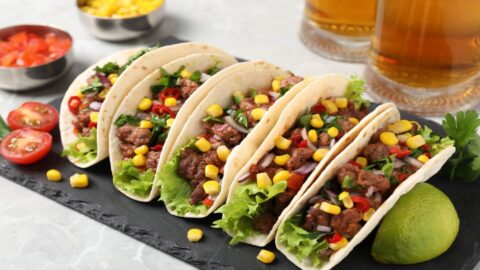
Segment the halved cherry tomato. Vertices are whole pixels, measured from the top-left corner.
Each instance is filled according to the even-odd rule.
[[[360,211],[365,212],[369,210],[370,208],[370,202],[367,198],[359,196],[351,196],[351,198],[354,203],[355,208],[359,209]]]
[[[48,133],[34,130],[27,128],[21,128],[13,131],[5,137],[3,139],[0,145],[0,154],[6,159],[13,163],[20,164],[29,164],[34,163],[41,159],[50,151],[52,143],[52,136]]]
[[[327,242],[330,243],[336,243],[340,241],[343,237],[342,235],[337,232],[334,232],[336,233],[331,236],[332,237],[327,238]]]
[[[161,151],[163,149],[163,145],[162,144],[158,144],[156,145],[151,147],[150,149],[154,151]]]
[[[81,104],[82,103],[80,97],[76,96],[71,96],[68,101],[68,106],[71,113],[75,115],[78,114],[79,110],[79,107]]]
[[[152,109],[152,113],[159,115],[165,114],[169,114],[171,118],[175,118],[175,114],[171,109],[164,105],[157,102],[154,102]]]
[[[201,202],[208,207],[211,207],[213,205],[214,201],[210,199],[208,197],[206,198]]]
[[[287,187],[292,190],[296,191],[300,190],[300,189],[304,182],[305,176],[300,174],[294,173],[293,173],[288,177],[287,182]]]
[[[409,156],[411,153],[412,152],[408,149],[403,148],[403,149],[397,146],[394,146],[389,148],[389,153],[396,156],[398,158],[403,158]]]
[[[35,102],[27,102],[22,104],[19,108],[12,111],[8,114],[7,121],[10,129],[14,130],[22,128],[30,128],[39,131],[50,132],[57,125],[58,119],[58,112],[53,106],[46,104]]]
[[[311,107],[311,111],[313,114],[317,114],[326,112],[326,108],[321,104],[316,104]]]
[[[168,97],[173,97],[177,99],[179,98],[181,94],[179,90],[175,88],[171,87],[169,88],[164,89],[166,90],[161,91],[159,96],[162,101],[166,101],[164,100]]]

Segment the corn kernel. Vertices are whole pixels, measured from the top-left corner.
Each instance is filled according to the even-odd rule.
[[[54,169],[51,169],[47,171],[46,176],[49,181],[52,181],[57,182],[61,180],[62,179],[62,175],[61,174],[58,170]]]
[[[206,194],[211,195],[213,196],[218,194],[220,191],[220,185],[218,181],[214,180],[208,180],[210,181],[206,181],[203,185],[203,188]]]
[[[78,90],[76,96],[80,98],[81,99],[83,99],[84,95],[81,90]]]
[[[274,163],[280,166],[282,166],[286,164],[290,158],[290,155],[289,154],[285,154],[283,155],[275,156],[274,159]]]
[[[392,146],[397,144],[398,142],[398,140],[393,132],[382,132],[379,138],[382,143],[388,146]]]
[[[325,108],[328,114],[333,114],[339,111],[338,110],[338,109],[334,102],[330,101],[331,100],[323,99],[325,100],[321,100],[321,103]]]
[[[327,134],[331,137],[334,138],[338,136],[339,132],[339,130],[335,127],[331,127],[327,130]]]
[[[314,143],[317,142],[318,138],[318,132],[317,134],[316,130],[312,129],[313,130],[308,131],[307,136],[310,141]]]
[[[95,112],[91,112],[89,116],[91,122],[96,123],[98,122],[98,119],[99,113],[94,111]]]
[[[110,74],[108,76],[109,81],[113,84],[115,84],[115,82],[116,82],[118,78],[118,74],[114,73]]]
[[[177,105],[177,99],[173,97],[167,97],[164,102],[164,105],[168,107],[172,107]]]
[[[70,177],[70,183],[71,187],[76,188],[84,188],[88,186],[89,182],[88,176],[85,174],[80,174],[76,173]]]
[[[337,251],[346,246],[347,246],[348,242],[348,241],[345,237],[341,237],[343,238],[339,241],[335,243],[331,243],[329,244],[329,248],[335,251]]]
[[[400,120],[396,122],[395,123],[388,126],[388,130],[396,134],[404,133],[412,129],[412,125],[413,126],[411,122],[407,120]]]
[[[206,113],[210,116],[214,117],[218,117],[223,115],[223,108],[218,104],[212,104],[206,109]]]
[[[146,162],[146,157],[144,155],[140,154],[136,154],[132,159],[133,165],[137,167],[141,167],[145,166]]]
[[[360,156],[356,158],[355,161],[357,163],[361,165],[363,167],[361,168],[365,168],[368,164],[368,162],[367,158]]]
[[[98,97],[102,100],[104,100],[106,97],[109,91],[109,89],[105,88],[107,89],[103,89],[98,95]]]
[[[191,229],[189,229],[187,233],[187,239],[191,242],[197,242],[201,240],[203,236],[203,231],[201,229],[193,228]]]
[[[169,128],[172,126],[175,120],[174,118],[170,118],[166,120],[166,127]]]
[[[273,179],[273,183],[275,184],[281,181],[287,181],[291,174],[288,171],[284,170],[280,170],[274,175]]]
[[[150,109],[153,103],[151,99],[146,97],[144,98],[143,98],[140,102],[137,107],[138,109],[144,111]]]
[[[278,137],[277,137],[274,142],[275,142],[275,146],[279,149],[283,150],[287,150],[290,146],[291,144],[291,140],[287,139],[282,136]]]
[[[226,161],[231,152],[229,148],[224,145],[220,145],[216,150],[218,158],[222,161]]]
[[[212,164],[209,164],[205,166],[205,176],[208,178],[212,179],[216,179],[218,175],[219,170],[218,167]]]
[[[367,211],[363,213],[363,217],[361,218],[365,221],[368,221],[373,215],[375,213],[375,209],[373,208],[369,208],[369,210],[367,210]]]
[[[341,213],[341,209],[339,206],[335,205],[329,203],[324,201],[320,205],[320,210],[322,210],[324,212],[334,215],[338,215]]]
[[[319,114],[313,114],[310,120],[310,125],[315,128],[320,128],[324,126],[324,122],[321,118]]]
[[[154,127],[154,125],[151,121],[147,120],[142,120],[139,125],[140,128],[146,129],[150,129]]]
[[[265,264],[269,264],[273,262],[275,259],[275,255],[273,252],[263,249],[261,249],[259,253],[256,258],[257,258],[257,260]]]
[[[141,145],[143,146],[140,146],[136,148],[135,147],[134,153],[138,155],[144,155],[148,153],[149,149],[150,148],[146,145]]]
[[[410,149],[416,149],[422,146],[426,143],[424,138],[420,135],[416,135],[407,139],[406,144]]]
[[[262,108],[256,108],[251,111],[251,114],[254,120],[258,121],[262,119],[266,112],[266,110]]]
[[[272,90],[275,92],[279,92],[281,84],[281,81],[277,79],[276,79],[272,81]]]
[[[319,162],[324,158],[327,153],[328,153],[329,149],[325,148],[321,148],[317,150],[313,153],[313,154],[312,158],[316,161]]]
[[[180,74],[181,77],[184,78],[191,78],[189,77],[193,74],[185,69],[183,69]]]
[[[429,161],[429,157],[425,155],[421,154],[423,155],[418,156],[417,159],[419,161],[423,163],[427,163]]]
[[[258,188],[262,189],[272,185],[272,182],[268,174],[266,173],[258,173],[256,176],[257,184]]]
[[[211,143],[209,141],[202,137],[195,142],[195,146],[202,152],[208,152],[211,148]]]
[[[255,96],[254,101],[257,105],[262,105],[267,104],[269,103],[269,99],[267,95],[261,94],[259,94]]]
[[[342,109],[347,108],[348,104],[348,99],[343,97],[341,98],[336,98],[334,99],[334,103],[338,108]]]
[[[352,208],[354,204],[349,193],[350,192],[344,191],[340,193],[338,197],[341,202],[342,200],[343,205],[348,209]]]

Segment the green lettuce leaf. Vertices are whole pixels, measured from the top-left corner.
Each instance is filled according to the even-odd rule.
[[[362,95],[365,91],[365,82],[364,80],[359,78],[355,75],[351,75],[350,81],[347,87],[347,91],[345,96],[353,101],[355,105],[355,108],[358,109],[362,107],[363,106],[369,107],[370,105],[370,101],[366,99],[363,98]]]
[[[62,152],[62,157],[68,156],[74,158],[77,162],[81,163],[85,163],[89,162],[93,160],[97,157],[97,138],[96,134],[97,132],[96,128],[92,128],[89,136],[85,136],[79,135],[76,141],[68,145]]]
[[[160,200],[164,202],[168,206],[175,211],[178,215],[183,216],[187,213],[202,214],[207,212],[207,208],[204,204],[192,205],[189,202],[189,197],[192,191],[192,187],[189,181],[178,175],[178,169],[181,153],[184,149],[192,147],[195,143],[195,139],[191,139],[188,143],[176,150],[171,160],[166,163],[157,174],[158,180],[158,188],[160,188]]]
[[[154,179],[154,173],[152,169],[144,171],[140,170],[134,166],[132,160],[123,160],[115,162],[116,171],[113,176],[113,181],[116,186],[129,193],[139,196],[143,197],[147,197],[150,193]]]
[[[279,242],[285,245],[288,251],[294,253],[300,261],[307,259],[315,266],[319,266],[323,264],[323,261],[320,255],[321,251],[328,249],[328,244],[326,240],[320,240],[325,234],[318,232],[311,232],[307,231],[300,226],[302,219],[302,214],[297,214],[283,223],[279,229]]]
[[[213,227],[222,229],[231,232],[234,236],[230,242],[233,245],[257,233],[254,227],[253,222],[254,217],[258,216],[263,211],[262,203],[268,201],[286,190],[287,186],[286,181],[281,181],[264,189],[259,189],[256,183],[252,183],[241,186],[236,189],[230,202],[221,207],[217,212],[223,214],[222,219],[215,221]]]

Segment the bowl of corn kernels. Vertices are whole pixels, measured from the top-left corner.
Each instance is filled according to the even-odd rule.
[[[77,0],[77,5],[79,13],[80,19],[90,32],[94,36],[101,39],[111,41],[118,41],[136,38],[149,32],[159,26],[165,15],[165,0]]]

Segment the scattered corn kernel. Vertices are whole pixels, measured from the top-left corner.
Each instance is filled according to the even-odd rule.
[[[372,216],[375,212],[375,209],[373,208],[369,208],[369,211],[368,209],[365,213],[364,211],[363,218],[363,220],[366,221],[368,221]]]
[[[166,127],[169,128],[172,126],[175,120],[174,118],[170,118],[166,120]]]
[[[330,249],[335,250],[333,251],[337,251],[346,246],[347,246],[348,242],[348,241],[345,237],[341,237],[343,238],[339,241],[335,243],[330,243],[329,245]]]
[[[261,105],[268,104],[269,102],[269,97],[267,95],[261,94],[259,94],[255,96],[254,101],[257,105]]]
[[[272,181],[267,173],[259,173],[256,175],[256,179],[258,188],[262,189],[272,185]]]
[[[206,181],[203,185],[203,188],[206,194],[211,195],[213,196],[218,194],[220,191],[220,185],[218,181],[214,180],[208,180],[210,181]]]
[[[329,203],[324,201],[320,205],[320,210],[322,210],[324,212],[334,215],[338,215],[341,213],[341,209],[339,206],[335,205]]]
[[[338,136],[339,132],[339,130],[335,127],[331,127],[327,130],[327,134],[331,137],[334,138]]]
[[[278,149],[285,150],[289,148],[291,144],[291,140],[287,139],[282,136],[275,138],[275,145]]]
[[[274,163],[280,166],[282,166],[286,164],[290,158],[290,155],[289,154],[285,154],[283,155],[279,155],[274,157]]]
[[[321,118],[319,114],[313,114],[310,120],[310,125],[315,128],[320,128],[324,126],[324,122]]]
[[[98,119],[99,113],[94,111],[95,112],[91,112],[89,116],[91,122],[96,123],[98,122]]]
[[[76,96],[80,98],[81,99],[83,99],[84,95],[81,90],[78,90]]]
[[[134,151],[135,154],[140,155],[144,155],[148,153],[149,149],[150,148],[146,145],[142,145],[142,146],[137,147]]]
[[[53,169],[51,169],[46,172],[46,176],[49,181],[52,181],[57,182],[61,180],[62,179],[62,175],[59,170]]]
[[[367,158],[360,156],[356,158],[355,161],[357,163],[361,165],[363,167],[361,168],[365,168],[368,164],[368,162]]]
[[[108,76],[109,81],[113,84],[115,84],[115,82],[116,82],[118,78],[118,74],[114,73],[110,74]]]
[[[263,249],[262,248],[256,258],[261,262],[265,264],[269,264],[273,262],[275,259],[275,255],[273,252]]]
[[[177,99],[173,97],[167,97],[164,102],[164,105],[168,107],[172,107],[177,105]]]
[[[76,188],[83,188],[87,187],[89,183],[89,179],[87,175],[85,174],[80,174],[76,173],[70,177],[70,183],[71,187]]]
[[[347,108],[348,104],[348,99],[344,97],[340,98],[336,98],[334,99],[334,103],[337,107],[341,109],[346,108]]]
[[[254,120],[258,121],[262,119],[266,112],[266,110],[262,108],[256,108],[251,111],[251,114]]]
[[[328,114],[333,114],[339,111],[338,110],[338,109],[334,102],[331,101],[326,99],[322,99],[324,100],[321,100],[321,103],[325,108]]]
[[[192,73],[185,69],[183,69],[180,74],[181,77],[184,78],[190,78],[192,74]]]
[[[151,129],[155,126],[154,125],[151,121],[147,120],[142,120],[139,125],[140,128],[147,129]]]
[[[359,121],[357,118],[353,117],[350,117],[348,118],[349,122],[350,122],[356,125],[357,123],[358,125]]]
[[[326,148],[319,148],[321,149],[317,149],[313,154],[312,158],[316,161],[318,162],[322,160],[328,152],[330,150]]]
[[[381,142],[386,145],[388,146],[392,146],[397,144],[398,143],[398,139],[397,138],[393,132],[382,132],[379,137]]]
[[[422,146],[426,143],[424,138],[420,135],[416,135],[407,139],[406,144],[410,149],[416,149]]]
[[[345,207],[349,209],[353,207],[354,204],[349,193],[350,192],[344,191],[340,193],[338,197],[341,202],[342,200],[342,202]]]
[[[142,167],[146,165],[146,157],[144,155],[140,154],[136,154],[132,159],[133,165],[137,167]]]
[[[144,98],[143,98],[140,102],[137,107],[138,109],[144,111],[150,109],[153,103],[151,99],[146,97]]]
[[[281,87],[280,88],[281,82],[281,80],[276,79],[272,81],[272,90],[275,92],[279,92]]]
[[[109,89],[107,88],[103,89],[98,95],[98,97],[102,100],[104,100],[106,97],[109,91]]]
[[[308,131],[307,136],[310,141],[314,143],[317,142],[318,138],[318,132],[317,134],[316,130],[312,129],[313,130]]]
[[[209,141],[202,137],[195,142],[195,146],[202,152],[208,152],[211,148],[211,143]]]
[[[218,117],[223,115],[223,108],[218,104],[212,104],[206,109],[206,113],[210,116],[214,117]]]
[[[429,161],[429,157],[425,155],[421,154],[423,155],[418,156],[417,159],[419,161],[423,163],[427,163]]]
[[[216,150],[218,157],[221,161],[226,161],[231,152],[229,148],[224,145],[220,145]]]
[[[273,179],[273,183],[276,184],[278,182],[283,181],[287,181],[291,174],[288,171],[284,170],[280,170],[274,175]]]
[[[218,167],[212,164],[209,164],[205,166],[205,176],[208,178],[212,179],[216,179],[218,175],[219,170]]]
[[[203,231],[201,229],[193,228],[191,229],[189,229],[187,233],[187,239],[191,242],[197,242],[201,240],[203,236]]]
[[[413,125],[412,124],[410,121],[406,120],[400,120],[388,126],[388,130],[396,134],[399,134],[404,133],[411,130]]]

